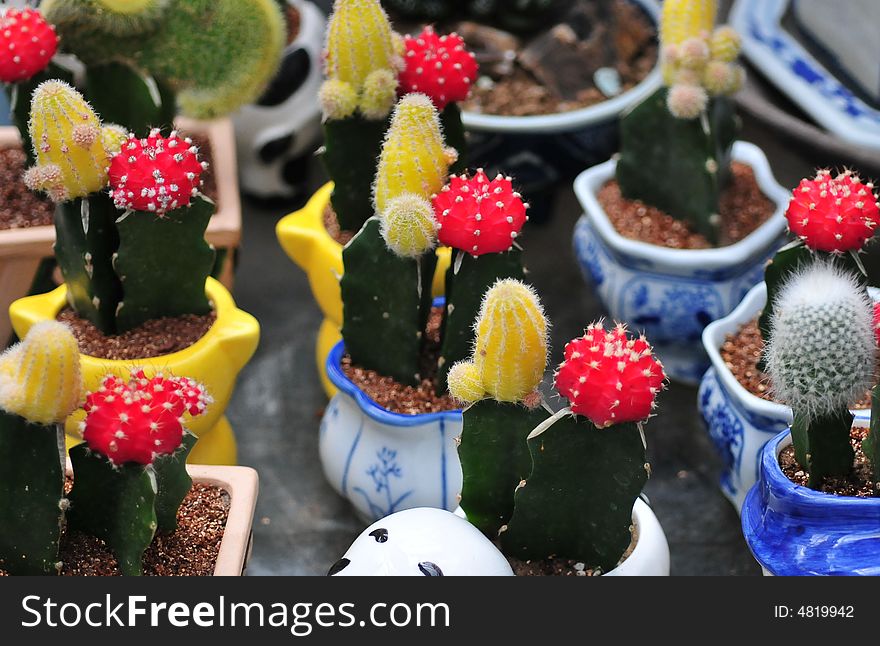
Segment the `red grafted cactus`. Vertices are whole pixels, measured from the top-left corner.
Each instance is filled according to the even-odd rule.
[[[849,170],[832,177],[829,170],[818,171],[815,179],[803,179],[794,191],[786,215],[790,230],[813,250],[835,253],[860,250],[868,239],[874,234],[880,215],[872,182],[864,183]]]
[[[433,199],[435,217],[438,223],[438,239],[443,244],[467,252],[475,256],[490,253],[499,253],[510,249],[528,218],[527,213],[529,206],[513,188],[511,178],[500,175],[490,181],[481,168],[471,179],[465,174],[452,177],[450,181]]]
[[[597,427],[602,428],[618,423],[643,421],[649,417],[654,406],[656,396],[664,386],[665,374],[662,365],[653,355],[651,347],[644,337],[634,338],[629,336],[625,327],[621,323],[608,332],[599,322],[588,327],[584,335],[569,342],[565,347],[564,360],[556,371],[555,382],[558,392],[569,400],[572,412],[589,418]]]
[[[87,395],[84,407],[86,418],[81,424],[82,435],[90,449],[107,457],[113,464],[136,463],[144,465],[151,464],[158,455],[171,454],[181,445],[184,431],[184,412],[194,416],[202,414],[212,400],[201,385],[189,378],[167,377],[160,374],[148,379],[142,370],[133,371],[129,382],[112,375],[105,377],[99,389]]]
[[[477,77],[478,67],[474,54],[466,50],[463,39],[457,34],[439,35],[428,25],[418,36],[405,36],[405,68],[400,72],[398,90],[401,96],[414,92],[426,94],[431,98],[438,110],[442,111],[449,103],[462,101],[467,98],[472,84]]]
[[[54,27],[45,21],[40,12],[29,8],[21,9],[10,8],[0,11],[0,82],[15,83],[29,79],[46,68],[57,50],[58,40]]]
[[[115,205],[120,209],[152,212],[161,215],[169,211],[190,205],[191,198],[197,195],[202,184],[201,174],[207,167],[207,163],[198,161],[198,149],[189,138],[181,138],[175,130],[167,138],[162,136],[158,129],[153,129],[147,138],[130,137],[111,161],[109,173],[111,192]]]

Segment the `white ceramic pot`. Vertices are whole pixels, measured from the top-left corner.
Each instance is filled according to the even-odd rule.
[[[645,333],[652,342],[670,377],[688,383],[697,383],[710,363],[700,343],[702,331],[710,322],[725,316],[738,304],[749,289],[763,279],[764,265],[782,243],[786,224],[783,214],[791,194],[776,182],[763,152],[755,145],[739,141],[733,145],[733,159],[752,166],[761,191],[777,205],[774,214],[746,238],[730,246],[695,250],[671,249],[624,237],[616,231],[597,199],[598,190],[614,176],[617,162],[613,159],[584,171],[575,179],[574,188],[584,212],[574,230],[574,249],[585,277],[592,283],[612,318]]]
[[[287,0],[288,4],[298,10],[300,18],[298,35],[285,49],[278,73],[256,103],[243,107],[234,117],[242,192],[262,198],[292,198],[301,190],[307,175],[309,157],[321,137],[318,93],[322,81],[321,66],[323,42],[326,28],[326,17],[316,5],[306,0]]]
[[[457,451],[456,439],[462,431],[462,415],[460,410],[418,415],[405,415],[387,411],[369,398],[347,378],[340,367],[345,345],[340,341],[335,345],[326,362],[328,377],[338,391],[328,404],[320,425],[319,452],[325,475],[332,486],[352,503],[358,514],[369,523],[401,510],[417,507],[430,507],[452,510],[457,506],[462,484],[462,474]]]
[[[767,302],[766,284],[762,282],[752,288],[740,304],[729,315],[710,324],[702,334],[703,345],[711,363],[700,384],[698,396],[698,406],[708,432],[723,462],[720,483],[721,490],[739,512],[745,497],[757,480],[760,454],[766,442],[787,429],[792,421],[792,412],[788,406],[763,399],[747,391],[737,380],[725,364],[719,352],[728,334],[736,334],[740,327],[758,316]],[[862,424],[870,419],[870,410],[852,410],[857,419]],[[876,301],[877,293],[872,290],[872,296]]]
[[[603,576],[670,576],[670,552],[665,534],[653,510],[639,497],[635,502],[633,509],[632,519],[638,533],[638,540],[633,551],[624,561]]]

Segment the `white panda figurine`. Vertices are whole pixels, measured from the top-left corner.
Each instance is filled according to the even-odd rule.
[[[330,568],[329,576],[514,576],[510,566],[500,551],[478,530],[466,520],[445,510],[432,508],[414,508],[395,513],[372,524],[354,541],[343,557]]]
[[[244,193],[265,199],[292,199],[302,191],[307,175],[309,158],[319,142],[321,134],[318,94],[322,80],[321,62],[326,19],[319,7],[306,0],[285,0],[299,15],[299,30],[297,36],[286,48],[277,74],[257,102],[243,107],[233,118],[235,128],[241,188]]]

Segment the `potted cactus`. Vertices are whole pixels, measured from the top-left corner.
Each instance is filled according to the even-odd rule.
[[[172,131],[166,138],[157,128],[136,137],[113,125],[105,125],[81,95],[63,81],[45,81],[34,91],[29,130],[35,144],[36,162],[24,175],[30,188],[47,193],[58,205],[55,218],[56,256],[66,284],[49,293],[20,299],[11,305],[10,314],[15,332],[22,338],[36,322],[62,317],[74,327],[81,346],[86,387],[95,390],[106,373],[126,374],[133,359],[156,371],[163,368],[204,381],[218,402],[209,413],[194,420],[192,431],[201,436],[210,434],[192,454],[193,462],[225,464],[235,463],[235,440],[223,413],[238,373],[256,349],[260,329],[254,318],[236,308],[229,293],[210,276],[216,251],[203,238],[215,204],[200,192],[205,163],[192,141]],[[76,418],[67,421],[70,442],[78,441]]]
[[[403,508],[426,506],[455,509],[461,478],[453,444],[461,424],[461,413],[446,392],[449,367],[469,356],[474,337],[472,322],[480,306],[480,295],[499,278],[523,278],[524,271],[516,244],[527,218],[528,205],[514,189],[511,177],[488,178],[482,170],[447,178],[448,168],[455,163],[458,154],[444,144],[437,107],[425,94],[407,94],[396,105],[382,149],[374,189],[375,213],[341,251],[345,270],[340,280],[343,309],[341,332],[334,330],[335,344],[325,363],[327,377],[338,390],[323,415],[320,448],[325,475],[341,494],[348,497],[362,515],[373,520]],[[446,301],[432,300],[430,284],[437,262],[435,247],[438,242],[452,246],[454,256],[445,276]],[[371,489],[384,494],[383,503],[377,503]]]
[[[535,291],[518,279],[498,280],[486,293],[475,324],[476,338],[471,359],[455,363],[448,377],[451,394],[466,404],[458,451],[463,475],[459,512],[486,537],[467,535],[453,515],[401,512],[377,522],[370,537],[381,531],[392,544],[390,550],[359,538],[330,573],[351,574],[405,573],[401,568],[411,567],[415,556],[432,558],[418,566],[424,575],[444,574],[446,565],[454,566],[457,574],[511,574],[532,575],[635,574],[668,574],[669,556],[665,537],[655,517],[639,495],[649,473],[642,422],[653,412],[654,401],[666,377],[644,338],[630,338],[623,325],[607,331],[599,324],[590,325],[583,336],[569,343],[555,378],[558,393],[570,401],[570,406],[554,413],[547,408],[538,389],[546,366],[548,324]],[[456,539],[437,555],[433,541],[425,539],[436,531]],[[493,541],[510,562],[507,568],[489,542]],[[399,559],[400,551],[413,558]]]
[[[765,347],[764,359],[775,397],[793,409],[791,428],[768,441],[761,452],[758,481],[746,496],[742,511],[743,530],[750,549],[767,574],[786,575],[813,574],[878,574],[880,566],[874,546],[880,513],[878,477],[877,431],[880,406],[873,409],[870,429],[856,423],[849,406],[873,385],[877,345],[873,306],[862,277],[839,261],[815,258],[791,271],[775,292],[769,314],[770,335]],[[874,389],[875,407],[880,405],[880,390]]]
[[[54,320],[34,324],[23,341],[0,356],[3,386],[0,390],[0,460],[3,466],[0,481],[0,569],[7,574],[157,574],[241,574],[246,563],[257,482],[254,470],[238,467],[186,467],[185,460],[197,439],[185,429],[185,419],[203,415],[213,402],[202,386],[190,378],[146,374],[134,368],[128,381],[107,374],[96,391],[85,396],[82,432],[86,443],[73,447],[67,457],[64,440],[64,421],[83,401],[78,344],[68,327]]]
[[[343,272],[342,247],[374,214],[371,198],[377,163],[395,98],[414,91],[428,96],[439,112],[447,144],[459,152],[451,170],[462,171],[465,163],[465,142],[458,103],[466,97],[476,76],[476,63],[457,34],[441,35],[428,28],[416,36],[402,37],[394,32],[378,0],[337,0],[330,18],[325,49],[325,80],[321,93],[325,140],[322,159],[332,182],[317,191],[304,208],[283,218],[276,227],[280,243],[294,262],[306,271],[314,296],[325,317],[319,335],[316,355],[319,372],[323,372],[327,355],[338,338],[338,329],[342,323],[342,306],[338,278]],[[442,294],[449,251],[440,250],[433,288],[434,294]],[[324,387],[331,396],[336,389],[324,378]]]
[[[48,0],[37,10],[2,9],[5,38],[11,46],[23,39],[24,15],[30,23],[17,54],[4,45],[0,65],[15,73],[2,79],[10,92],[17,128],[0,128],[0,146],[17,159],[20,144],[28,157],[26,166],[33,163],[27,128],[32,90],[42,81],[53,79],[71,80],[72,74],[49,60],[60,43],[60,54],[75,55],[86,66],[82,78],[86,96],[106,120],[144,134],[152,127],[170,128],[179,101],[182,116],[175,121],[191,135],[207,141],[216,164],[212,168],[218,208],[208,229],[208,239],[219,251],[213,274],[228,286],[232,285],[232,258],[241,238],[241,216],[232,126],[228,119],[220,118],[256,98],[278,64],[283,40],[283,23],[277,5],[270,0],[236,0],[221,3],[198,0],[150,1],[130,7],[102,0],[91,2]],[[34,215],[17,218],[17,225],[36,225],[0,232],[4,293],[0,294],[0,305],[5,310],[14,299],[27,294],[43,259],[52,256],[54,233],[48,201],[29,196],[18,198]],[[10,332],[5,320],[0,326],[0,337],[5,341]],[[30,46],[32,34],[38,34],[39,45]],[[201,37],[191,38],[195,30]]]
[[[765,280],[751,290],[732,314],[708,325],[703,335],[703,344],[712,364],[701,380],[698,402],[703,420],[723,462],[720,484],[722,491],[739,510],[747,493],[755,482],[760,453],[766,442],[787,429],[792,422],[792,409],[774,394],[774,384],[764,370],[763,352],[772,334],[770,323],[776,294],[791,274],[800,267],[819,260],[844,265],[857,276],[863,276],[861,254],[872,237],[880,217],[872,184],[849,172],[833,175],[824,169],[814,177],[803,179],[792,193],[786,216],[789,229],[796,241],[780,250],[765,270]],[[860,424],[868,422],[870,403],[863,391],[849,405]]]
[[[705,325],[728,314],[759,279],[764,263],[781,244],[784,224],[781,214],[788,195],[774,180],[765,156],[755,145],[735,141],[738,124],[731,96],[742,84],[743,70],[736,62],[740,39],[730,27],[714,28],[716,5],[715,0],[675,0],[664,3],[661,25],[661,56],[664,84],[621,118],[621,156],[582,172],[574,187],[585,213],[575,226],[574,247],[583,271],[613,317],[647,332],[671,377],[696,383],[710,363],[698,344]]]

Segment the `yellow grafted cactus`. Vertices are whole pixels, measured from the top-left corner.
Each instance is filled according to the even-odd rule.
[[[87,196],[104,188],[108,180],[109,159],[117,150],[121,140],[117,131],[107,132],[96,113],[76,90],[63,81],[51,80],[40,84],[33,93],[29,125],[29,133],[32,138],[37,164],[25,172],[25,181],[29,188],[45,192],[54,200],[59,202]],[[114,150],[107,146],[117,146]]]
[[[516,279],[499,279],[485,294],[475,325],[476,338],[471,361],[457,363],[448,374],[449,391],[458,400],[472,402],[487,395],[500,402],[520,402],[536,390],[542,379],[546,365],[548,342],[548,323],[538,296],[532,287]]]
[[[10,413],[16,414],[32,423],[45,425],[63,422],[79,406],[82,392],[82,383],[78,345],[72,333],[64,324],[54,321],[44,321],[33,326],[23,340],[0,356],[0,407]]]
[[[379,0],[336,0],[328,26],[325,49],[325,73],[328,83],[321,93],[325,119],[343,118],[351,115],[337,110],[340,105],[347,106],[352,95],[358,97],[357,103],[365,117],[372,119],[381,118],[388,114],[394,102],[397,83],[397,76],[402,64],[399,36],[394,32]]]
[[[437,226],[434,218],[432,204],[426,199],[410,192],[390,200],[380,221],[380,232],[387,246],[400,257],[417,258],[435,246]]]
[[[708,37],[714,27],[717,9],[717,0],[665,0],[663,4],[660,28],[660,41],[662,46],[677,45],[691,38],[704,36]]]

